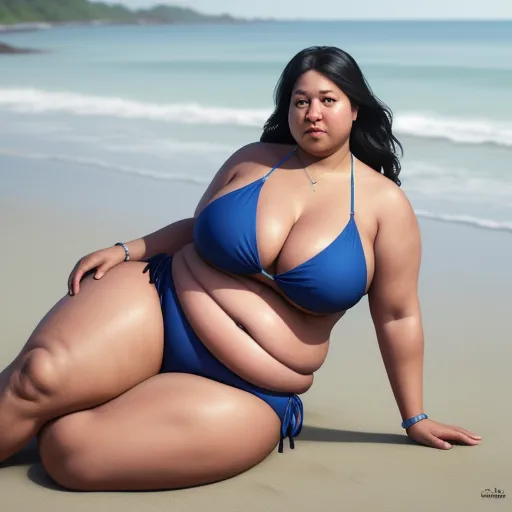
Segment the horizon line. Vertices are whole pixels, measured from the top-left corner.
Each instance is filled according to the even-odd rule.
[[[309,22],[341,22],[339,21],[356,22],[512,22],[512,16],[509,18],[360,18],[356,17],[338,18],[304,18],[300,17],[290,18],[266,17],[237,17],[228,13],[214,14],[208,14],[197,11],[200,15],[215,17],[230,16],[236,21],[243,21],[247,22],[254,21],[265,21],[288,22],[302,21]],[[81,22],[98,21],[96,20],[57,20],[55,21],[29,21],[13,23],[8,25],[23,25],[47,23],[50,24],[57,24],[73,22],[79,23]],[[187,21],[179,23],[196,23]],[[0,26],[4,26],[1,22]]]
[[[285,21],[361,21],[384,22],[390,21],[391,22],[399,22],[422,21],[432,22],[453,21],[469,22],[474,21],[493,21],[497,22],[502,21],[507,22],[512,21],[512,16],[509,18],[443,18],[362,18],[358,17],[336,18],[302,18],[298,17],[294,18],[257,17],[247,18],[240,18],[247,20],[262,20]],[[233,16],[233,15],[226,13],[218,15],[221,16],[226,15]]]

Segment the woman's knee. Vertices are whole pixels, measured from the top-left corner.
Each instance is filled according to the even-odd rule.
[[[26,402],[40,403],[53,398],[57,394],[65,390],[66,377],[69,372],[68,366],[69,355],[63,344],[55,340],[55,343],[45,343],[30,349],[25,354],[21,355],[18,363],[14,367],[10,379],[10,388],[15,397]]]
[[[100,468],[96,467],[93,460],[88,460],[88,439],[89,411],[83,411],[62,417],[47,424],[40,432],[38,442],[40,456],[42,464],[49,476],[57,483],[66,488],[77,490],[90,490],[99,477]]]

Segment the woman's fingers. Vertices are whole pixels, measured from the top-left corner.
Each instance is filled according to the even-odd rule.
[[[480,436],[472,432],[460,427],[454,426],[450,426],[450,428],[452,428],[466,435],[471,438],[481,440],[482,438],[482,436]]]
[[[448,443],[432,434],[430,434],[427,438],[427,443],[425,444],[430,444],[432,447],[445,450],[451,448],[452,446]]]
[[[461,431],[454,429],[452,429],[443,434],[443,439],[448,439],[452,441],[470,445],[475,445],[480,443],[480,439],[475,439],[469,435]]]
[[[453,446],[447,441],[450,441],[461,444],[472,445],[476,445],[480,444],[480,439],[475,439],[461,431],[457,430],[453,428],[449,428],[441,432],[429,435],[429,440],[432,444],[432,446],[443,449],[449,449]]]
[[[81,281],[91,273],[95,279],[101,279],[107,271],[118,264],[124,261],[124,250],[119,247],[114,247],[97,251],[86,256],[77,262],[68,279],[68,290],[70,295],[75,295],[79,293]]]
[[[479,445],[481,441],[481,437],[465,429],[455,426],[442,424],[434,421],[425,419],[410,427],[407,431],[408,435],[417,442],[436,448],[446,450],[452,448],[451,442],[459,444],[463,444],[473,446]]]
[[[95,273],[94,278],[97,279],[101,279],[106,272],[111,269],[113,265],[107,262],[98,266]]]
[[[79,262],[77,262],[70,273],[68,279],[67,285],[68,291],[71,296],[72,293],[72,283],[74,275],[79,264]]]
[[[80,261],[72,278],[71,289],[71,295],[75,295],[79,293],[80,283],[85,273],[86,273],[93,269],[97,266],[99,262],[94,258],[89,257],[85,257]]]

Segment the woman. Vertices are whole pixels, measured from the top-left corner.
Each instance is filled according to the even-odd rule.
[[[220,169],[200,201],[193,218],[181,220],[143,238],[92,253],[79,261],[69,278],[69,295],[61,299],[39,324],[16,360],[0,375],[0,461],[8,458],[38,433],[41,459],[48,473],[64,487],[86,490],[159,489],[203,484],[234,476],[260,462],[288,437],[291,445],[302,427],[302,404],[298,395],[309,389],[327,354],[330,332],[344,313],[368,293],[371,314],[385,364],[407,434],[416,441],[440,449],[448,448],[447,440],[475,446],[481,437],[459,427],[439,424],[425,417],[422,402],[422,369],[423,339],[417,287],[420,262],[420,235],[414,212],[398,185],[399,163],[394,150],[400,145],[391,132],[391,114],[371,93],[354,59],[335,47],[314,47],[299,52],[284,69],[276,93],[276,109],[266,124],[260,142],[240,148]]]

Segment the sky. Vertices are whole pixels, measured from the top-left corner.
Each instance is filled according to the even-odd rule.
[[[188,7],[209,14],[227,13],[237,17],[252,18],[309,19],[508,19],[512,19],[512,0],[430,0],[426,1],[414,0],[323,0],[316,2],[309,0],[260,0],[256,1],[228,0],[106,0],[110,3],[121,3],[129,7],[147,7],[160,3]]]

